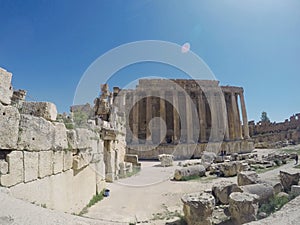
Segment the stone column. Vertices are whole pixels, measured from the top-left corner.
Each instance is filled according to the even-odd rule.
[[[202,90],[201,89],[200,94],[198,100],[199,113],[200,123],[200,136],[199,138],[200,142],[206,142],[206,116],[205,101]]]
[[[150,122],[152,118],[152,98],[151,93],[147,93],[146,106],[146,121],[147,125],[146,136],[146,144],[152,144],[152,127],[150,126]]]
[[[234,116],[232,102],[234,101],[230,98],[232,98],[232,96],[231,92],[227,92],[225,93],[226,99],[226,104],[227,114],[228,126],[229,136],[229,140],[235,140],[235,127]]]
[[[180,136],[179,123],[179,113],[178,96],[178,91],[175,91],[171,94],[173,94],[173,127],[174,131],[173,142],[175,144],[177,144]]]
[[[242,127],[241,118],[240,111],[238,103],[238,97],[239,93],[237,93],[235,94],[236,98],[236,105],[238,114],[237,121],[238,132],[237,136],[238,134],[238,138],[239,140],[243,139],[242,131]]]
[[[250,138],[249,133],[248,121],[247,116],[245,103],[244,96],[243,92],[241,92],[240,94],[239,92],[241,105],[242,113],[243,123],[244,135],[244,139],[248,139]]]
[[[166,116],[165,99],[165,91],[160,91],[160,118],[162,119],[162,123],[167,123],[165,122],[166,120]],[[160,128],[160,135],[161,143],[166,143],[166,130],[163,129],[163,125],[161,125]]]
[[[233,111],[232,109],[233,113],[233,119],[234,133],[233,137],[235,140],[239,140],[240,139],[239,130],[240,130],[239,128],[240,124],[239,117],[238,107],[235,93],[233,91],[231,94],[231,104]]]
[[[185,94],[186,100],[186,121],[187,137],[187,143],[193,143],[193,129],[192,112],[192,106],[193,102],[190,96],[191,95]]]
[[[137,92],[133,92],[133,115],[132,132],[132,144],[138,144],[138,139],[139,123],[139,104],[138,99]]]
[[[210,108],[211,116],[211,129],[210,140],[213,141],[218,141],[218,133],[219,125],[218,127],[219,122],[218,113],[218,103],[219,105],[217,93],[214,89],[209,89],[205,92],[208,100],[208,104]]]

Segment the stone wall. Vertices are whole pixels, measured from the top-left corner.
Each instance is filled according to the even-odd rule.
[[[125,134],[114,129],[105,128],[91,123],[86,128],[66,129],[65,124],[60,122],[56,122],[57,113],[56,107],[53,103],[45,102],[23,102],[22,107],[10,105],[10,100],[12,96],[11,78],[11,74],[1,69],[0,72],[0,135],[0,186],[8,188],[13,196],[53,209],[57,209],[65,212],[74,213],[79,213],[88,203],[95,194],[100,192],[105,186],[105,181],[112,181],[118,178],[119,168],[119,163],[124,162],[125,152]],[[111,160],[106,160],[108,155],[111,155]]]
[[[284,144],[300,144],[300,113],[293,115],[288,119],[283,122],[276,123],[276,122],[270,123],[272,122],[260,122],[256,123],[256,125],[254,121],[249,121],[249,129],[251,138],[254,140],[256,147],[276,147],[276,146],[280,147]]]

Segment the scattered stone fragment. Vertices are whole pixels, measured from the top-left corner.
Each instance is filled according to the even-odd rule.
[[[158,158],[161,163],[161,166],[165,167],[172,166],[173,166],[173,162],[174,156],[169,154],[161,154],[157,156],[159,157]]]
[[[235,192],[230,194],[229,199],[229,211],[231,215],[232,220],[236,222],[235,223],[239,225],[242,224],[256,220],[256,218],[258,207],[257,200],[255,199],[259,198],[255,195],[248,193]]]
[[[242,191],[247,193],[254,194],[259,197],[257,199],[260,204],[268,202],[270,198],[274,197],[274,190],[272,186],[268,184],[251,184],[249,185],[241,186]]]
[[[237,182],[239,186],[250,185],[248,184],[253,184],[257,183],[258,179],[258,174],[256,172],[252,171],[241,171],[243,172],[239,172],[237,176]]]
[[[206,169],[205,168],[203,165],[194,165],[196,166],[191,166],[185,167],[178,169],[176,169],[174,175],[174,179],[179,181],[180,180],[184,180],[182,179],[188,178],[192,176],[198,176],[200,177],[205,176]]]
[[[290,170],[288,171],[280,171],[280,181],[283,186],[285,192],[287,192],[291,190],[291,186],[294,185],[298,185],[299,181],[299,172],[294,170]]]
[[[189,225],[212,225],[212,215],[215,204],[215,200],[213,196],[213,195],[206,193],[191,193],[193,194],[188,194],[184,195],[181,199],[184,205],[183,208],[184,213],[185,217],[186,220]]]
[[[218,203],[224,204],[228,204],[229,202],[229,195],[234,192],[242,192],[242,191],[235,183],[228,181],[222,181],[218,183],[217,183],[212,186],[212,193],[216,200],[216,204],[220,204]]]

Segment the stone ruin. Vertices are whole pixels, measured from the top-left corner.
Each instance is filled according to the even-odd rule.
[[[231,157],[226,157],[225,162],[216,163],[217,156],[205,152],[203,160],[188,160],[180,163],[181,169],[176,169],[174,175],[174,180],[183,180],[184,176],[188,177],[192,174],[201,177],[210,174],[227,177],[236,176],[237,182],[222,180],[212,186],[211,190],[207,190],[203,192],[187,194],[182,197],[184,217],[188,225],[195,224],[233,224],[237,225],[246,223],[263,218],[268,215],[258,212],[259,207],[267,203],[275,196],[285,196],[289,198],[300,195],[300,187],[299,183],[300,175],[299,171],[294,169],[285,170],[281,170],[279,176],[280,179],[276,180],[261,179],[258,174],[254,171],[256,167],[250,167],[256,163],[264,163],[275,164],[273,160],[286,160],[290,157],[286,154],[271,154],[262,159],[258,159],[256,153],[234,155]]]
[[[296,113],[298,114],[293,115],[288,119],[283,122],[275,123],[277,122],[260,122],[256,123],[256,125],[254,121],[249,121],[249,132],[251,137],[254,141],[255,145],[255,148],[278,148],[293,144],[300,144],[300,113]]]
[[[12,74],[1,68],[0,70],[0,187],[8,188],[11,195],[41,205],[45,205],[50,208],[72,213],[79,213],[96,193],[100,193],[105,187],[106,182],[113,182],[118,176],[132,171],[132,165],[139,165],[137,156],[131,155],[126,157],[124,119],[116,112],[118,108],[112,108],[111,102],[106,102],[108,86],[103,84],[100,100],[100,105],[96,102],[96,109],[95,114],[98,125],[93,121],[83,128],[75,125],[68,130],[63,122],[57,119],[57,110],[55,104],[48,102],[25,102],[26,91],[22,90],[14,91],[11,84]],[[105,104],[103,109],[103,100]]]
[[[140,79],[138,84],[135,89],[126,89],[120,90],[116,88],[119,100],[118,104],[127,117],[126,134],[127,154],[137,154],[140,159],[157,159],[158,155],[163,154],[173,154],[176,159],[200,158],[201,154],[206,148],[208,143],[220,143],[223,150],[229,153],[240,152],[249,152],[254,149],[252,140],[249,135],[248,122],[244,97],[243,88],[230,86],[220,86],[218,81],[212,80],[164,79]],[[106,100],[101,106],[101,110],[105,109]],[[161,123],[158,121],[165,121],[165,126]]]

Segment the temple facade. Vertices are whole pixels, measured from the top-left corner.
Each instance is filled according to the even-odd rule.
[[[122,89],[114,88],[115,103],[126,115],[126,131],[127,153],[132,154],[136,154],[142,159],[157,159],[158,154],[172,154],[177,158],[195,158],[200,157],[202,152],[206,150],[213,151],[217,153],[224,151],[228,153],[239,152],[250,152],[253,148],[253,143],[250,138],[248,124],[243,88],[230,86],[219,86],[219,82],[214,80],[196,80],[176,79],[172,80],[162,79],[141,79],[135,89]]]

